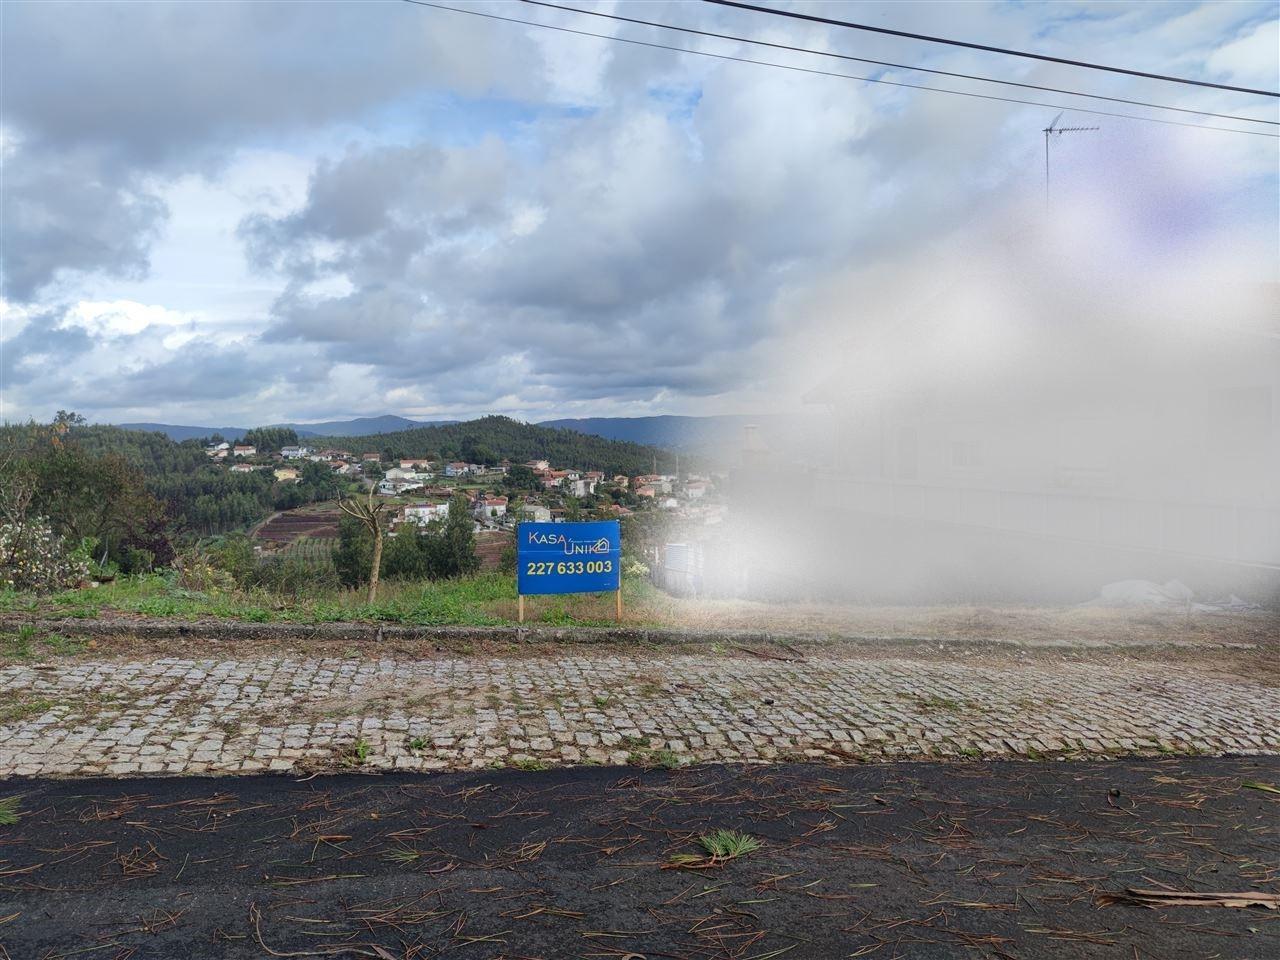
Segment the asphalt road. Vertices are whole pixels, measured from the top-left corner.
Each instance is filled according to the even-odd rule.
[[[0,959],[107,958],[118,960],[233,957],[554,958],[753,960],[852,957],[1280,958],[1280,911],[1202,906],[1151,909],[1106,900],[1128,887],[1280,893],[1280,796],[1243,783],[1280,784],[1280,757],[1081,763],[914,763],[847,766],[700,767],[675,771],[608,768],[364,777],[8,781],[0,785],[0,797],[21,795],[19,821],[0,828]],[[699,837],[721,827],[758,838],[761,848],[729,862],[676,863],[672,858],[700,853]]]

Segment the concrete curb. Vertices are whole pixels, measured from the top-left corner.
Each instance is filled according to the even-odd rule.
[[[256,623],[207,619],[187,621],[157,619],[149,620],[24,618],[4,615],[0,620],[0,631],[12,631],[28,625],[41,632],[84,637],[129,637],[154,640],[215,638],[219,640],[338,641],[400,641],[414,643],[475,643],[662,646],[720,643],[729,645],[770,644],[781,647],[832,644],[848,646],[949,649],[1063,650],[1256,649],[1256,645],[1243,643],[1216,643],[1117,641],[1083,643],[1075,640],[1023,642],[1001,638],[898,637],[857,634],[712,630],[685,630],[659,627],[445,626],[407,626],[372,622],[298,623]]]

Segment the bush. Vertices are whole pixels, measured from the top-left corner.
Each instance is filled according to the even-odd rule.
[[[291,553],[281,556],[275,556],[263,560],[255,566],[253,585],[262,587],[276,594],[290,596],[296,599],[311,595],[320,595],[338,588],[340,583],[337,571],[331,563],[316,563],[296,554]]]
[[[235,581],[231,574],[215,566],[210,556],[196,547],[184,552],[177,557],[174,564],[177,575],[177,585],[183,589],[205,594],[234,589]]]
[[[0,524],[0,587],[20,591],[49,592],[77,585],[88,580],[88,566],[84,559],[67,550],[64,538],[54,532],[47,520],[42,517],[34,517],[21,522]]]

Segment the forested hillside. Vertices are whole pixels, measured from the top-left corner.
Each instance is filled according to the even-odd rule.
[[[49,519],[55,532],[76,542],[92,537],[123,569],[168,562],[177,541],[242,529],[274,511],[337,495],[340,483],[326,464],[305,463],[298,483],[279,484],[269,470],[237,474],[210,462],[200,442],[193,440],[176,443],[162,434],[87,424],[74,414],[61,414],[53,423],[0,426],[0,510],[9,522],[22,513]]]
[[[357,437],[318,438],[307,442],[314,446],[333,445],[356,452],[376,451],[391,459],[403,457],[426,457],[493,464],[505,458],[517,463],[535,459],[546,459],[556,466],[602,471],[608,474],[638,475],[651,472],[656,464],[659,471],[673,468],[674,458],[667,451],[634,443],[606,439],[598,436],[524,423],[503,416],[491,416],[466,422]]]

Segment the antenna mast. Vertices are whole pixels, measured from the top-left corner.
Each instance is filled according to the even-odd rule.
[[[1076,132],[1095,131],[1101,128],[1097,126],[1087,127],[1058,127],[1057,124],[1065,112],[1060,112],[1043,131],[1045,139],[1045,185],[1046,207],[1049,203],[1050,197],[1050,152],[1049,147],[1051,134],[1060,135],[1067,132]]]

